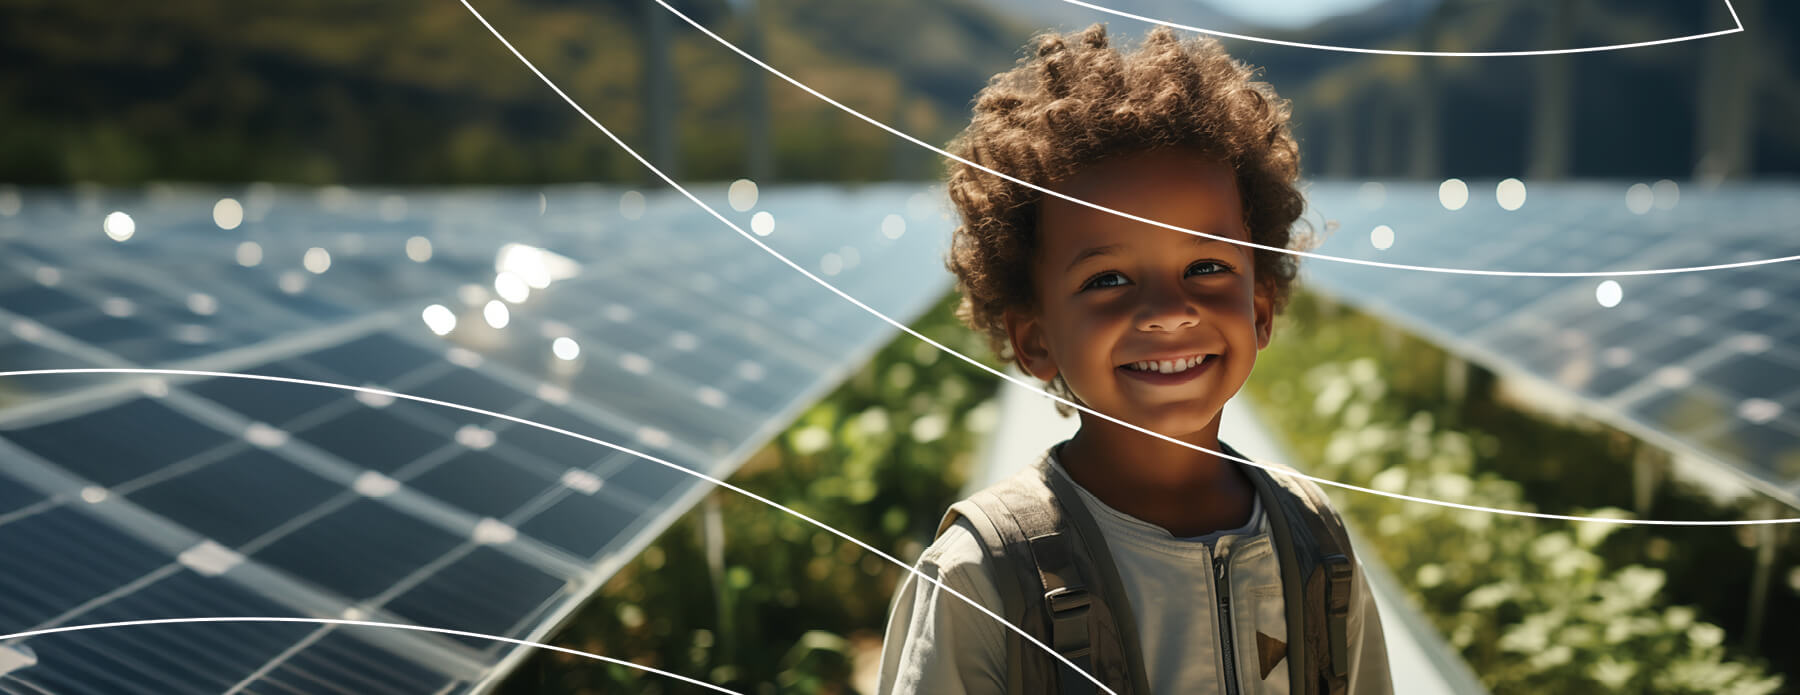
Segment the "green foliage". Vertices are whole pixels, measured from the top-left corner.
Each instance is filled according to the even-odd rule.
[[[555,640],[557,644],[674,671],[743,692],[848,693],[854,654],[877,648],[892,590],[904,570],[822,529],[732,492],[715,493],[725,538],[722,590],[715,590],[703,543],[704,509],[689,512],[608,583]],[[970,453],[994,423],[996,379],[909,336],[899,336],[829,396],[810,408],[733,476],[733,483],[783,504],[910,563],[933,532],[942,510],[954,501],[968,472]],[[555,653],[539,653],[517,671],[501,692],[687,692],[664,678]],[[983,343],[953,319],[954,298],[947,298],[914,324],[919,331],[968,355],[985,354]]]
[[[1441,631],[1494,693],[1772,693],[1783,685],[1759,660],[1728,652],[1723,628],[1700,619],[1694,607],[1670,605],[1664,592],[1667,573],[1641,563],[1611,561],[1603,546],[1625,527],[1597,522],[1564,522],[1453,509],[1367,494],[1347,493],[1332,496]],[[1294,305],[1307,323],[1303,339],[1288,334],[1266,353],[1257,373],[1302,374],[1298,381],[1253,380],[1253,394],[1313,474],[1378,490],[1463,504],[1536,512],[1526,487],[1483,464],[1500,454],[1506,440],[1530,439],[1519,419],[1506,419],[1505,438],[1472,425],[1483,421],[1441,400],[1443,357],[1410,342],[1401,350],[1384,349],[1380,325],[1360,316],[1336,315],[1304,295]],[[1633,516],[1621,508],[1607,507],[1569,513],[1616,518]],[[1539,422],[1537,437],[1553,437],[1555,427]],[[1417,405],[1422,393],[1439,398],[1432,406]],[[1590,463],[1608,471],[1601,458]]]

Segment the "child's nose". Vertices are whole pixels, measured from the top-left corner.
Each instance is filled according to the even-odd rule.
[[[1145,297],[1146,301],[1138,317],[1138,329],[1146,331],[1173,331],[1187,328],[1199,324],[1200,312],[1193,302],[1177,289],[1164,288],[1162,289],[1147,289]]]

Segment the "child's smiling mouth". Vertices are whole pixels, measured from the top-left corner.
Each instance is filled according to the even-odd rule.
[[[1219,354],[1194,354],[1185,356],[1165,359],[1137,361],[1118,366],[1117,371],[1135,379],[1151,384],[1168,385],[1184,383],[1197,377],[1206,371],[1217,361]]]

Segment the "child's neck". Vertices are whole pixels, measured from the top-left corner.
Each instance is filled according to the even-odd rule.
[[[1185,447],[1084,414],[1082,427],[1059,452],[1059,460],[1072,478],[1107,505],[1163,528],[1180,538],[1240,527],[1249,520],[1254,489],[1247,476],[1231,460]],[[1218,436],[1219,418],[1215,418],[1204,430],[1179,439],[1204,448],[1221,452]]]

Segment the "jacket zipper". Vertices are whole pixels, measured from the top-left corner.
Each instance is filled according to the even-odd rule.
[[[1224,660],[1224,674],[1225,691],[1227,695],[1236,695],[1240,692],[1236,670],[1234,640],[1231,619],[1230,593],[1228,575],[1228,561],[1225,553],[1217,553],[1213,560],[1216,582],[1216,593],[1218,597],[1219,632],[1221,639],[1221,648]]]

